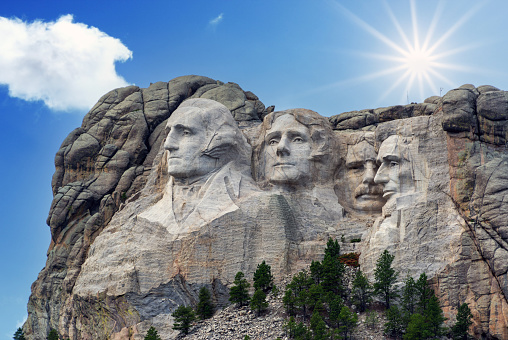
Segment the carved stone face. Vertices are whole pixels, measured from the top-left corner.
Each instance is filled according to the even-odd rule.
[[[377,170],[375,147],[364,140],[364,141],[349,147],[346,158],[346,180],[349,187],[348,192],[352,193],[352,208],[358,212],[381,212],[381,209],[385,202],[383,198],[383,187],[373,181]]]
[[[275,120],[270,129],[266,131],[265,139],[266,147],[266,157],[265,174],[269,182],[276,184],[295,184],[309,179],[310,175],[312,144],[310,132],[306,126],[300,123],[291,114],[284,114]]]
[[[406,170],[408,167],[407,160],[403,159],[402,154],[401,146],[399,142],[399,136],[391,136],[381,143],[377,158],[377,163],[379,164],[379,168],[374,179],[374,182],[383,185],[383,196],[385,199],[389,199],[402,192],[402,181],[407,179],[406,177],[411,176]]]
[[[169,131],[163,147],[168,151],[167,161],[168,165],[168,174],[176,178],[191,178],[206,175],[220,166],[217,159],[203,154],[203,150],[208,144],[210,140],[207,133],[206,124],[204,124],[203,111],[198,109],[193,109],[182,111],[176,110],[170,117],[166,127]]]

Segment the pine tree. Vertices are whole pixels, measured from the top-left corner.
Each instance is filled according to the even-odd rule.
[[[13,337],[14,340],[26,340],[24,336],[23,331],[21,327],[19,327],[16,331]]]
[[[340,296],[334,296],[329,302],[328,304],[329,308],[329,320],[331,325],[335,327],[339,327],[339,316],[343,306],[344,308],[344,302]]]
[[[250,304],[250,308],[255,311],[256,311],[257,316],[259,316],[263,310],[264,311],[268,306],[268,302],[266,300],[266,294],[260,289],[257,289],[252,297]]]
[[[387,335],[396,339],[400,339],[401,338],[405,328],[402,315],[399,309],[396,305],[392,305],[386,312],[387,321],[384,326],[384,333]]]
[[[49,333],[47,337],[47,340],[59,340],[59,336],[56,330],[52,328],[51,328]]]
[[[295,305],[296,301],[295,297],[291,288],[288,288],[285,292],[284,296],[283,297],[283,304],[286,309],[286,312],[291,316],[295,315],[296,310],[295,309]]]
[[[358,317],[356,313],[352,312],[347,306],[343,306],[339,315],[339,331],[342,335],[343,339],[347,340],[347,339],[351,337],[353,331],[357,326],[358,321]]]
[[[177,330],[181,330],[184,334],[188,334],[190,328],[192,324],[196,319],[195,314],[191,306],[187,307],[183,305],[181,305],[171,314],[175,320],[173,327],[173,329]]]
[[[340,246],[336,239],[334,242],[330,237],[325,248],[325,255],[321,265],[322,269],[322,279],[321,283],[323,287],[324,291],[330,293],[334,295],[344,295],[343,279],[345,268],[344,264],[339,261],[340,250]]]
[[[456,340],[468,340],[468,332],[469,328],[472,324],[472,318],[473,316],[467,304],[464,303],[459,307],[458,311],[455,324],[452,328],[453,338]]]
[[[418,306],[417,310],[419,314],[424,315],[428,307],[429,302],[434,293],[430,286],[429,286],[427,277],[425,273],[422,273],[416,283],[415,286],[417,292],[418,300],[417,304]]]
[[[418,300],[418,294],[415,281],[412,277],[408,275],[405,280],[405,284],[402,291],[402,299],[401,303],[402,309],[402,317],[404,322],[405,328],[409,322],[411,315],[415,313],[416,311]]]
[[[309,306],[309,293],[308,291],[313,282],[307,271],[303,270],[293,277],[291,283],[287,285],[287,288],[292,290],[294,297],[294,306],[301,309],[304,318],[307,318],[307,310]]]
[[[443,324],[446,319],[440,306],[438,299],[433,293],[428,304],[427,309],[424,314],[425,320],[428,327],[429,332],[433,338],[438,338],[445,334],[445,329],[443,326]]]
[[[406,332],[403,337],[404,340],[422,340],[427,339],[430,337],[424,317],[420,313],[416,313],[410,316],[410,321],[406,329]]]
[[[364,312],[371,301],[372,287],[367,278],[360,269],[358,270],[353,281],[352,290],[353,300],[355,304],[358,308],[359,312]]]
[[[238,272],[235,277],[234,284],[236,285],[230,288],[230,296],[229,301],[236,304],[240,307],[245,305],[249,303],[250,298],[248,293],[248,289],[250,285],[244,277],[243,272]]]
[[[145,337],[144,336],[144,340],[161,340],[160,336],[158,334],[156,329],[152,326],[151,326],[148,331]]]
[[[206,319],[212,317],[214,312],[214,306],[211,300],[210,292],[208,290],[204,285],[200,290],[199,295],[199,301],[196,309],[196,313],[198,314],[201,319]]]
[[[322,318],[317,309],[313,312],[311,319],[310,320],[310,327],[312,331],[314,340],[323,340],[327,339],[327,334],[326,325]]]
[[[323,268],[321,262],[317,261],[312,261],[310,267],[310,272],[315,284],[320,284],[323,278]]]
[[[271,273],[271,267],[264,262],[258,265],[253,277],[254,285],[255,290],[261,289],[264,293],[268,293],[272,289],[273,283],[273,277]]]
[[[374,273],[375,278],[374,289],[374,294],[384,299],[387,310],[390,308],[390,301],[399,296],[398,295],[397,290],[394,284],[397,280],[398,274],[391,266],[394,256],[390,254],[386,249],[380,256],[377,261],[376,266]]]
[[[327,255],[334,258],[338,257],[340,254],[340,245],[339,245],[337,240],[333,240],[332,238],[329,238],[327,242],[327,245],[325,249],[325,258]]]

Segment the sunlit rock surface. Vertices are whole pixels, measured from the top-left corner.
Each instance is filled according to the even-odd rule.
[[[475,337],[508,338],[508,150],[508,93],[491,86],[465,85],[422,103],[348,112],[325,119],[311,110],[297,109],[275,112],[273,106],[268,108],[253,94],[236,85],[198,76],[184,76],[143,89],[133,86],[114,90],[102,97],[83,120],[83,125],[68,136],[55,157],[56,170],[52,182],[54,197],[47,221],[52,234],[47,263],[32,288],[24,330],[28,339],[44,339],[51,327],[69,339],[141,339],[152,324],[165,339],[175,337],[170,314],[178,305],[196,303],[199,289],[206,284],[219,307],[227,304],[228,290],[237,271],[243,271],[248,279],[262,260],[270,264],[277,280],[308,266],[312,260],[321,260],[328,236],[340,240],[342,252],[360,252],[361,268],[372,278],[376,259],[385,248],[395,255],[394,267],[401,272],[400,278],[427,272],[447,317],[453,323],[459,303],[467,302],[473,312]],[[211,102],[199,100],[184,110],[174,111],[188,98],[204,98],[222,103],[235,120],[226,134],[217,133],[212,123],[199,123],[193,107],[203,104],[204,118]],[[204,131],[182,144],[169,135],[182,126],[195,133],[195,122]],[[203,144],[202,154],[189,151],[186,166],[180,169],[176,150],[195,150],[194,143]],[[349,243],[352,238],[361,238],[361,243]]]

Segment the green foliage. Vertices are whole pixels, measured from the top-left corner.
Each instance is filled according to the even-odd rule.
[[[418,298],[418,294],[416,284],[413,278],[408,275],[405,280],[405,284],[402,291],[402,299],[401,303],[402,311],[402,316],[404,323],[405,328],[409,322],[411,315],[414,314],[417,308]]]
[[[310,322],[310,327],[312,331],[313,337],[314,340],[324,340],[328,338],[327,336],[327,332],[326,325],[320,314],[316,308],[313,313]]]
[[[374,289],[374,295],[379,296],[385,301],[386,308],[389,309],[390,307],[390,301],[398,297],[398,293],[396,287],[393,286],[397,279],[398,273],[391,266],[394,256],[390,254],[386,249],[380,256],[377,261],[376,266],[374,273],[375,278]]]
[[[244,338],[244,340],[251,340],[250,336],[249,335],[245,335]]]
[[[340,245],[339,245],[337,240],[333,240],[332,238],[329,238],[327,242],[327,245],[325,249],[325,257],[329,256],[333,258],[335,258],[339,256],[340,254]]]
[[[398,339],[402,337],[405,327],[403,320],[403,317],[399,309],[396,305],[392,305],[386,312],[387,321],[384,326],[384,333],[389,336]]]
[[[446,319],[440,306],[438,298],[433,294],[429,300],[428,306],[426,311],[424,315],[426,323],[428,326],[429,331],[432,337],[438,338],[446,333],[446,329],[443,326],[443,324]]]
[[[158,334],[156,329],[152,326],[151,326],[148,331],[145,337],[144,336],[144,340],[161,340],[160,336]]]
[[[366,315],[365,322],[366,326],[370,329],[375,329],[377,325],[379,320],[378,319],[377,313],[375,311],[369,310]]]
[[[175,318],[175,322],[173,326],[173,329],[182,331],[184,334],[188,334],[190,328],[192,324],[196,319],[196,317],[193,310],[190,306],[188,307],[181,305],[171,314]]]
[[[285,292],[285,293],[282,300],[287,313],[291,316],[295,315],[296,310],[295,307],[296,299],[291,288],[288,288]]]
[[[322,264],[318,261],[312,261],[310,266],[310,270],[311,276],[316,284],[318,284],[322,281],[323,277],[323,269]]]
[[[268,302],[266,300],[266,294],[260,289],[257,289],[252,297],[250,304],[250,308],[255,311],[256,311],[257,316],[259,316],[263,310],[264,311],[268,306]]]
[[[343,339],[348,340],[346,339],[351,339],[352,333],[357,326],[358,321],[358,317],[356,313],[352,312],[347,306],[343,306],[339,315],[339,331],[342,335]]]
[[[415,285],[418,297],[418,306],[417,310],[419,314],[423,315],[427,309],[430,299],[434,294],[432,290],[427,281],[428,281],[426,274],[422,273],[417,281]]]
[[[325,293],[321,285],[312,284],[309,289],[307,298],[308,300],[308,304],[311,310],[314,310],[315,308],[322,309],[322,304],[325,298]],[[321,306],[321,308],[320,308],[317,306]]]
[[[236,304],[241,307],[249,303],[250,298],[248,293],[248,289],[250,285],[244,277],[243,272],[238,272],[235,277],[234,286],[230,290],[230,296],[229,301]]]
[[[343,286],[343,278],[345,270],[344,264],[338,260],[338,255],[330,255],[336,252],[331,250],[327,255],[325,249],[325,255],[324,259],[322,263],[323,271],[323,278],[321,284],[325,292],[331,293],[335,295],[342,295],[345,290]]]
[[[13,339],[16,340],[26,340],[26,338],[24,336],[23,331],[21,327],[19,327],[14,334]]]
[[[255,290],[261,289],[264,293],[268,293],[271,289],[273,285],[273,277],[271,273],[271,267],[264,262],[258,265],[253,277],[254,285]]]
[[[47,337],[47,340],[59,340],[59,336],[56,330],[52,328],[51,328],[49,333]]]
[[[292,282],[287,285],[287,289],[291,290],[293,295],[293,299],[291,300],[295,309],[300,309],[302,312],[305,319],[307,316],[307,310],[309,306],[309,293],[308,291],[313,282],[307,271],[303,270],[293,277]]]
[[[280,292],[279,288],[275,285],[274,284],[271,290],[271,294],[272,292],[273,296],[277,297]]]
[[[354,238],[350,240],[350,243],[357,243],[361,242],[361,238]]]
[[[420,340],[429,338],[429,333],[425,322],[425,318],[419,313],[414,313],[416,314],[411,315],[410,320],[403,338],[405,340]]]
[[[204,285],[200,290],[199,295],[199,301],[196,310],[196,314],[202,319],[206,319],[212,317],[214,312],[214,306],[211,300],[211,296],[209,291],[208,290]]]
[[[467,304],[464,303],[459,307],[455,325],[451,327],[454,340],[468,340],[468,332],[469,328],[472,324],[472,318],[473,316]]]
[[[369,282],[367,278],[360,269],[358,270],[353,281],[352,288],[352,295],[354,304],[355,304],[360,312],[364,312],[371,301],[372,290],[372,286]]]
[[[339,319],[340,313],[343,307],[344,307],[344,303],[341,297],[339,296],[333,296],[333,298],[329,301],[328,306],[329,304],[329,318],[330,324],[334,326],[334,327],[338,327],[339,323]]]

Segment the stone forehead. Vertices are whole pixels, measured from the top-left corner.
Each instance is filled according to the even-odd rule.
[[[375,160],[377,155],[374,146],[365,140],[353,145],[349,145],[346,158],[346,163],[351,163],[360,161]]]

